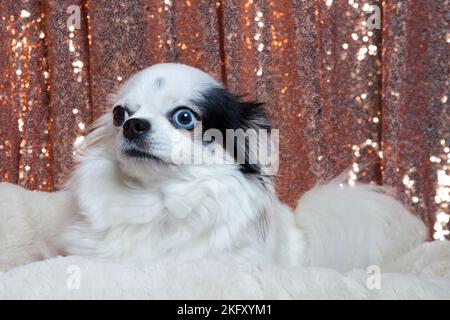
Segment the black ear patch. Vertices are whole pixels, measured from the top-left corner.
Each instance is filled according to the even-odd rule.
[[[214,87],[208,89],[201,93],[199,98],[194,100],[194,104],[198,106],[202,114],[202,119],[203,131],[210,129],[215,129],[220,131],[224,139],[223,146],[226,151],[233,155],[236,160],[245,158],[245,161],[239,161],[242,172],[250,174],[261,174],[261,168],[259,164],[249,160],[251,150],[247,140],[244,145],[240,146],[234,142],[234,150],[227,150],[228,140],[236,138],[230,135],[227,129],[240,130],[246,131],[251,128],[257,132],[261,129],[267,130],[270,134],[271,126],[262,103],[253,101],[242,101],[240,97],[231,93],[222,87]]]

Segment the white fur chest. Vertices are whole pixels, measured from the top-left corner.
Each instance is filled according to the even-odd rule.
[[[76,191],[76,197],[80,212],[80,221],[69,228],[65,235],[66,249],[71,254],[86,255],[124,260],[151,260],[169,257],[196,258],[208,256],[223,256],[224,252],[230,252],[250,258],[273,260],[276,238],[269,226],[277,225],[272,221],[273,200],[270,192],[260,185],[244,177],[239,171],[228,168],[218,169],[213,176],[210,170],[205,176],[200,167],[178,179],[162,179],[144,188],[133,186],[125,182],[114,162],[107,159],[97,159],[81,163],[72,182],[71,189]]]

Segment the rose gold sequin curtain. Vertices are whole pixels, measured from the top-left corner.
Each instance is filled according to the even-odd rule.
[[[276,182],[280,197],[293,206],[300,195],[316,183],[347,171],[349,184],[357,180],[394,186],[398,197],[429,225],[434,236],[441,239],[447,235],[450,169],[450,114],[447,100],[449,73],[448,53],[449,33],[446,0],[389,1],[331,0],[302,1],[296,0],[221,0],[215,1],[183,0],[0,0],[0,178],[36,190],[55,190],[62,187],[73,166],[72,156],[87,132],[88,125],[109,107],[107,97],[117,86],[134,72],[158,62],[182,62],[198,67],[224,82],[232,91],[266,102],[281,137],[281,167]],[[383,16],[381,28],[370,28],[367,21],[376,11],[371,12],[369,4],[379,7]]]

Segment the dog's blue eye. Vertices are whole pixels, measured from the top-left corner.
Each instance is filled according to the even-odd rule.
[[[172,117],[174,126],[177,128],[179,128],[188,130],[193,129],[197,121],[197,117],[195,113],[191,110],[187,108],[181,108],[174,112]]]

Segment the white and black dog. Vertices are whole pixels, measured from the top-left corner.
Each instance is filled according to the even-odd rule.
[[[228,91],[210,76],[197,69],[182,64],[158,64],[139,72],[128,80],[114,97],[111,111],[101,117],[87,137],[75,171],[64,191],[49,194],[27,192],[9,184],[0,184],[0,190],[4,198],[0,215],[10,217],[9,227],[0,228],[0,254],[13,265],[12,259],[25,260],[24,254],[17,254],[19,246],[36,259],[60,252],[125,261],[152,261],[165,258],[198,259],[207,257],[245,260],[253,262],[331,267],[344,270],[392,261],[395,257],[425,240],[426,227],[399,203],[376,186],[369,185],[343,186],[336,182],[316,187],[302,197],[296,209],[292,210],[278,199],[271,183],[271,168],[257,156],[252,158],[265,143],[236,142],[233,131],[265,130],[270,132],[270,124],[260,103],[244,101]],[[12,232],[10,220],[30,221],[25,229],[15,231],[30,234],[34,241],[20,244],[8,242],[8,232]],[[205,132],[214,132],[205,139]]]

